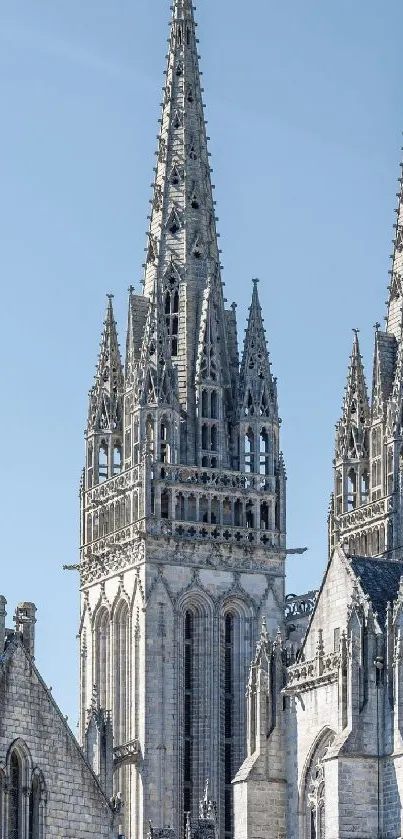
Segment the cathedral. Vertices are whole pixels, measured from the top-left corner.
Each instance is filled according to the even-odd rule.
[[[142,288],[129,290],[125,357],[120,352],[112,295],[108,297],[95,379],[89,396],[85,460],[80,489],[80,719],[78,743],[35,666],[35,605],[24,601],[16,607],[14,629],[6,628],[6,600],[0,596],[0,839],[183,839],[401,839],[403,824],[403,178],[400,183],[385,332],[375,325],[372,391],[369,399],[357,331],[354,335],[341,418],[335,430],[334,484],[329,513],[328,560],[320,591],[285,597],[286,536],[286,470],[281,448],[277,387],[269,356],[257,280],[251,284],[251,302],[240,356],[235,303],[228,308],[224,296],[192,0],[174,0]]]

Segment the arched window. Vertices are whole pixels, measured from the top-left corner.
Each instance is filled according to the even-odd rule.
[[[208,418],[209,416],[209,392],[203,389],[202,392],[202,417],[204,418]]]
[[[44,819],[45,792],[43,778],[40,772],[35,771],[32,778],[29,805],[29,839],[43,839]]]
[[[385,551],[385,528],[383,524],[381,524],[380,529],[380,539],[379,552],[382,553]]]
[[[249,428],[246,433],[244,438],[245,466],[245,470],[248,474],[255,471],[255,457],[254,436],[253,432],[251,428]]]
[[[369,497],[369,475],[367,470],[364,470],[361,476],[361,504],[363,505],[368,503]]]
[[[115,698],[115,722],[114,727],[115,745],[122,745],[128,741],[127,710],[128,662],[129,658],[128,640],[129,636],[129,615],[127,603],[123,602],[117,608],[115,620],[115,670],[116,678],[115,683],[116,687]]]
[[[255,524],[254,508],[254,504],[252,501],[248,501],[246,507],[246,527],[249,528],[254,528]]]
[[[133,425],[133,465],[137,465],[139,462],[139,426],[137,420]]]
[[[95,669],[95,681],[98,691],[100,704],[103,709],[108,709],[109,699],[110,656],[110,624],[109,613],[106,608],[102,608],[97,619],[96,632]]]
[[[193,705],[194,700],[193,691],[193,670],[194,648],[194,616],[192,612],[187,611],[184,620],[184,753],[183,772],[184,794],[184,809],[185,813],[190,812],[192,808],[193,778]]]
[[[322,740],[312,756],[306,777],[305,792],[305,799],[307,832],[306,833],[307,839],[325,839],[326,833],[325,808],[325,764],[324,760],[326,753],[334,738],[335,737],[330,731]]]
[[[212,419],[218,419],[218,396],[217,391],[212,391],[211,394],[211,411],[210,415]]]
[[[350,469],[348,476],[348,487],[347,504],[348,510],[356,509],[357,504],[357,477],[355,469]]]
[[[224,794],[225,798],[224,821],[224,834],[227,839],[232,839],[233,827],[232,783],[235,767],[233,764],[234,734],[234,721],[233,717],[234,705],[234,680],[233,676],[234,664],[233,660],[234,650],[234,616],[229,612],[225,617],[225,624],[224,628],[225,640],[224,665],[224,723],[225,737],[224,741],[225,757],[225,783]]]
[[[113,451],[113,474],[116,475],[121,472],[122,464],[122,449],[120,444],[115,444]]]
[[[336,474],[335,485],[335,497],[336,505],[335,503],[336,511],[336,515],[340,515],[343,511],[343,498],[342,479],[341,472],[337,470]]]
[[[98,471],[99,478],[99,482],[105,481],[108,477],[108,445],[104,440],[100,446],[99,450]]]
[[[88,513],[87,518],[86,539],[87,543],[91,542],[92,540],[92,515]],[[0,836],[1,838],[1,833]]]
[[[160,455],[162,463],[169,463],[171,459],[170,456],[170,448],[169,441],[170,431],[168,421],[162,420],[160,428]]]
[[[243,507],[242,503],[238,498],[235,502],[234,509],[234,522],[235,526],[243,526],[242,517],[243,519]]]
[[[154,423],[152,418],[148,416],[146,423],[146,444],[147,452],[153,459],[154,453]]]
[[[269,528],[269,508],[267,502],[262,502],[261,505],[260,513],[261,529],[268,530]]]
[[[168,336],[171,338],[171,355],[175,358],[178,354],[179,315],[179,290],[177,286],[178,281],[175,274],[171,274],[166,280],[165,301],[165,317]]]
[[[168,519],[169,517],[169,494],[167,490],[163,490],[161,494],[161,518]]]
[[[9,772],[8,819],[8,839],[22,839],[22,763],[17,751],[13,751],[10,758]]]
[[[211,451],[217,452],[218,450],[218,429],[216,425],[212,425],[211,428]]]
[[[268,475],[270,473],[269,466],[269,436],[267,430],[263,428],[260,434],[260,474],[264,475]]]

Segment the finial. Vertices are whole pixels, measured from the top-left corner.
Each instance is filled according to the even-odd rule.
[[[111,301],[113,300],[115,295],[113,293],[109,293],[106,295],[110,302]]]
[[[130,285],[128,289],[128,291],[130,295],[134,292],[135,288],[133,285]]]
[[[377,333],[379,331],[381,324],[377,321],[374,325],[374,327],[373,327]]]
[[[261,281],[257,278],[253,278],[252,281],[252,282],[255,286]]]
[[[358,334],[359,334],[361,330],[358,328],[353,328],[353,330],[352,330],[357,338],[358,338]]]

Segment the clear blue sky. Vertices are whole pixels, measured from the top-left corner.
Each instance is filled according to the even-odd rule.
[[[125,339],[126,288],[140,283],[168,30],[169,0],[17,0],[2,0],[0,7],[0,262],[3,316],[0,336],[2,365],[2,535],[1,590],[9,600],[9,624],[16,601],[30,599],[38,605],[37,659],[45,679],[76,730],[78,665],[76,638],[78,623],[78,575],[61,571],[62,564],[78,560],[78,487],[83,458],[88,389],[92,383],[107,292],[114,291],[122,347]],[[288,546],[309,545],[308,555],[288,562],[288,590],[300,591],[318,585],[326,560],[326,515],[331,490],[334,425],[339,416],[354,326],[362,328],[361,344],[370,374],[374,322],[384,316],[403,119],[402,1],[290,0],[286,3],[257,0],[248,5],[236,0],[199,0],[197,12],[226,290],[229,302],[236,299],[242,337],[253,277],[258,275],[274,372],[278,376],[283,448],[288,469]]]

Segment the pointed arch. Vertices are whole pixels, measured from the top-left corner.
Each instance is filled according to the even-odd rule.
[[[130,638],[130,618],[129,605],[126,598],[121,598],[116,606],[113,617],[114,637],[114,679],[115,685],[114,708],[114,732],[116,744],[123,745],[128,739],[128,720],[129,698],[127,689],[129,682]]]
[[[7,835],[8,839],[25,839],[27,831],[27,826],[29,814],[27,808],[27,798],[24,794],[24,790],[29,790],[32,770],[32,761],[30,753],[26,743],[20,737],[13,742],[9,748],[6,759],[6,769],[8,781],[8,800]]]
[[[29,805],[29,828],[28,835],[29,839],[44,839],[45,818],[45,814],[47,798],[47,793],[46,786],[43,774],[38,768],[35,768],[32,774],[30,794]]]
[[[317,735],[309,751],[301,777],[298,806],[300,826],[300,836],[309,839],[318,839],[326,836],[325,783],[325,765],[324,761],[326,754],[334,739],[336,733],[329,727],[324,727]]]
[[[109,710],[109,698],[110,694],[109,690],[110,670],[110,612],[106,605],[101,605],[94,618],[94,643],[95,647],[94,654],[95,665],[93,682],[97,686],[100,705],[104,710]]]

